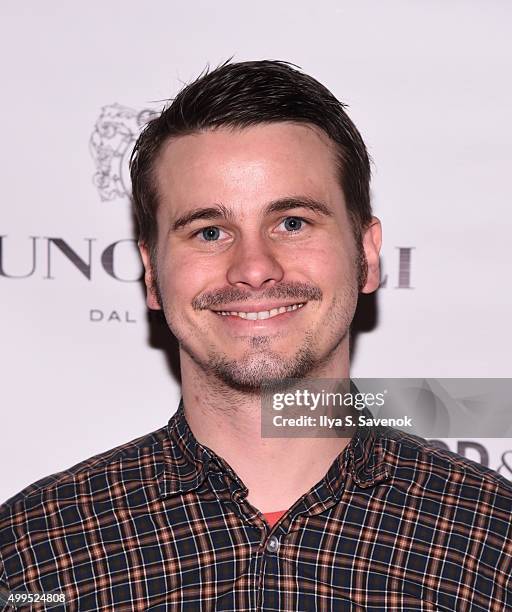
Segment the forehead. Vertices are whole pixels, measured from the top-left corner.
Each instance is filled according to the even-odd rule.
[[[218,128],[171,139],[164,145],[155,165],[155,170],[160,207],[182,210],[186,206],[216,202],[233,207],[263,204],[268,201],[283,197],[300,195],[312,197],[334,205],[342,196],[337,167],[335,145],[321,129],[313,125],[284,122],[258,125],[240,129]]]

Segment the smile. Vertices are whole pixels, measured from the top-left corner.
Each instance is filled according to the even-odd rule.
[[[298,303],[285,307],[275,308],[268,310],[253,312],[222,311],[216,311],[217,314],[223,316],[236,316],[243,319],[252,320],[260,320],[272,318],[281,314],[299,309],[304,306],[305,303]]]

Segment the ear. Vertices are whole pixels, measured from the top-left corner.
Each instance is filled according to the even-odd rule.
[[[380,278],[380,252],[382,241],[382,230],[380,221],[377,217],[373,217],[370,223],[363,232],[363,247],[365,254],[368,268],[368,272],[366,282],[361,291],[363,293],[371,293],[379,288]]]
[[[146,303],[149,309],[154,310],[160,310],[161,307],[157,297],[156,290],[155,276],[152,267],[149,249],[145,243],[139,241],[138,245],[145,271],[144,278],[146,289]]]

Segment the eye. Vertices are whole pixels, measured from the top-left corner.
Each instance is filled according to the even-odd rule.
[[[282,221],[282,225],[283,223],[287,232],[293,232],[297,231],[301,229],[304,223],[308,223],[305,220],[299,217],[288,217]]]
[[[207,241],[216,241],[220,238],[221,234],[221,230],[217,227],[211,226],[198,231],[195,236],[199,236],[202,240]]]

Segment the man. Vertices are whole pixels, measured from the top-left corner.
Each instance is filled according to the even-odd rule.
[[[180,346],[182,402],[166,427],[36,483],[7,502],[1,509],[0,530],[4,591],[64,592],[68,610],[512,610],[512,535],[511,531],[512,485],[492,471],[397,430],[362,427],[347,437],[265,438],[260,434],[262,390],[268,380],[349,379],[349,331],[360,292],[374,292],[379,284],[380,222],[372,216],[369,195],[370,166],[364,143],[340,102],[322,85],[283,62],[260,61],[224,65],[187,86],[164,112],[148,124],[136,145],[130,166],[149,308],[162,310]]]

